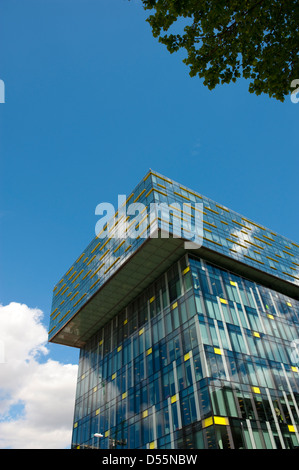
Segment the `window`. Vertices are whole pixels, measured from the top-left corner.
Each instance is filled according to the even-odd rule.
[[[203,344],[211,345],[209,338],[208,330],[204,320],[203,318],[199,318],[199,322],[201,337]]]

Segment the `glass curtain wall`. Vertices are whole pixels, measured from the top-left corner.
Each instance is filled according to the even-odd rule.
[[[298,446],[299,392],[299,369],[294,360],[293,341],[298,338],[299,302],[199,259],[186,255],[176,263],[142,294],[109,322],[81,349],[78,376],[72,444],[74,448],[110,448],[113,443],[119,448],[163,449],[180,448],[192,449],[211,448],[292,448]],[[103,438],[95,438],[94,433],[101,433]]]

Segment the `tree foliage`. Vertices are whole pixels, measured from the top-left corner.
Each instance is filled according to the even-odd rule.
[[[188,56],[182,61],[190,67],[190,76],[199,76],[208,88],[212,89],[219,84],[234,82],[241,77],[250,80],[249,91],[258,95],[264,93],[279,100],[284,101],[286,95],[290,93],[292,80],[299,79],[299,0],[234,0],[230,1],[220,0],[142,0],[144,10],[151,10],[147,20],[152,29],[153,36],[166,46],[170,54],[184,48]]]

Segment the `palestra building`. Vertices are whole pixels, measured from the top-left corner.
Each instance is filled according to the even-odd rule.
[[[150,170],[128,197],[120,196],[117,210],[98,205],[97,235],[54,287],[48,341],[81,349],[80,353],[71,448],[131,449],[291,449],[299,446],[299,245],[267,228],[162,175]]]

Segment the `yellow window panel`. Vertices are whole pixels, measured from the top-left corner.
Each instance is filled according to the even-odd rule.
[[[110,431],[108,430],[106,431],[105,432],[105,437],[109,437],[110,433]]]
[[[114,254],[125,242],[125,240],[123,240],[117,247],[114,251]]]
[[[150,298],[150,303],[151,303],[155,300],[155,296],[154,296]]]
[[[147,189],[143,189],[139,195],[134,199],[134,203],[137,202],[137,201],[142,195],[146,190]]]
[[[83,268],[72,281],[73,284],[75,280],[81,275],[84,270]]]
[[[271,319],[274,319],[274,316],[270,314],[267,314],[267,317]]]
[[[213,228],[217,228],[217,226],[216,225],[206,221],[203,221],[204,223],[209,225],[210,226],[215,227]]]
[[[146,354],[147,356],[151,354],[152,352],[152,348],[149,348],[146,352]]]
[[[89,290],[93,288],[96,284],[100,282],[101,279],[100,278],[96,280],[89,289]]]
[[[237,283],[232,281],[230,281],[230,284],[233,286],[237,286]]]
[[[70,287],[66,287],[61,293],[62,296],[69,288]]]
[[[76,263],[78,263],[84,255],[86,253],[82,253],[80,257],[77,259]]]
[[[206,209],[214,213],[219,215],[219,212],[218,212],[214,210],[209,207],[205,206],[205,210]]]
[[[182,272],[183,276],[184,275],[188,272],[189,272],[190,268],[189,266],[185,268]]]
[[[56,297],[66,285],[67,284],[63,284],[63,285],[55,295]]]
[[[106,263],[103,263],[95,270],[90,278],[92,279],[99,271],[105,264]]]
[[[258,337],[256,338],[260,338],[260,334],[257,332],[253,331],[253,336]]]
[[[127,392],[124,392],[122,395],[122,399],[125,399],[127,396]]]
[[[113,381],[116,377],[116,373],[114,373],[111,378]]]
[[[53,328],[52,327],[48,333],[49,334],[55,329],[55,325]]]
[[[155,174],[151,171],[149,171],[149,172],[145,177],[143,181],[146,181],[147,179],[150,175],[154,175]]]
[[[260,388],[258,387],[253,386],[252,389],[253,392],[258,394],[262,393],[260,391]]]
[[[87,266],[89,266],[94,259],[95,259],[96,255],[94,255],[86,265]]]
[[[216,207],[217,207],[229,213],[230,211],[226,208],[217,204],[216,203]]]
[[[184,361],[185,361],[189,360],[192,354],[191,350],[190,352],[186,353],[184,356]]]
[[[214,348],[214,353],[220,355],[224,354],[223,353],[222,350],[218,348]]]
[[[125,203],[126,205],[128,203],[130,199],[134,196],[134,193],[131,193],[129,197],[127,199]]]
[[[73,266],[67,271],[66,276],[75,268]]]
[[[73,307],[74,307],[86,296],[86,292],[83,296],[82,294],[82,297],[75,303]]]
[[[151,188],[145,196],[147,198],[151,193],[154,189],[155,188]]]
[[[287,305],[291,307],[293,305],[289,302],[287,302]]]
[[[74,423],[74,428],[77,428],[78,424],[78,422]]]
[[[101,261],[110,251],[110,249],[107,249],[99,259],[98,261]]]
[[[122,350],[122,346],[120,346],[117,348],[117,352],[120,352]]]
[[[92,271],[93,270],[89,270],[84,276],[82,279],[83,281]]]
[[[68,310],[65,314],[64,316],[63,314],[63,317],[59,319],[59,323],[60,322],[69,314],[70,310]]]
[[[155,449],[155,441],[154,441],[150,443],[149,446],[150,449]]]
[[[143,419],[144,418],[148,416],[148,410],[144,410],[142,414]]]
[[[74,273],[69,277],[69,281],[70,280],[74,277],[77,272],[78,271],[74,271]]]
[[[227,300],[220,298],[220,302],[223,304],[227,304],[228,303]]]
[[[229,418],[224,417],[214,416],[214,423],[220,425],[227,425],[229,424],[228,419]]]
[[[291,367],[291,368],[294,372],[298,372],[298,368],[294,366]]]
[[[105,242],[100,249],[101,252],[102,250],[108,243],[111,239],[112,238],[108,238]],[[94,259],[96,255],[91,259],[92,261]]]
[[[295,427],[292,425],[288,425],[288,428],[289,432],[296,432]]]
[[[142,335],[144,332],[144,328],[143,328],[139,331],[139,335]]]
[[[210,417],[203,420],[203,428],[205,428],[212,425],[213,423],[213,417]]]
[[[293,254],[288,252],[284,250],[282,250],[283,252],[291,256],[295,256]]]
[[[109,266],[110,267],[106,269],[104,273],[105,274],[119,261],[120,257],[119,257]]]
[[[79,293],[80,292],[78,292],[74,294],[70,299],[71,302]]]
[[[91,254],[95,251],[102,242],[101,240],[93,249],[91,252]],[[85,261],[84,259],[84,262],[88,259],[87,257]]]
[[[54,321],[61,313],[59,310],[58,312],[53,318]],[[69,314],[70,309],[68,312]]]
[[[101,414],[100,413],[100,408],[98,408],[95,413],[97,415]]]
[[[127,324],[128,320],[129,319],[125,319],[123,323],[124,325]]]
[[[190,198],[179,193],[175,191],[174,190],[174,194],[175,194],[189,201],[190,201]]]
[[[171,403],[175,403],[177,401],[178,397],[177,395],[173,395],[171,398]]]
[[[175,309],[178,305],[178,303],[176,302],[172,305],[172,309]]]
[[[245,257],[259,263],[260,264],[264,264],[264,263],[258,260],[246,255],[243,256]]]

